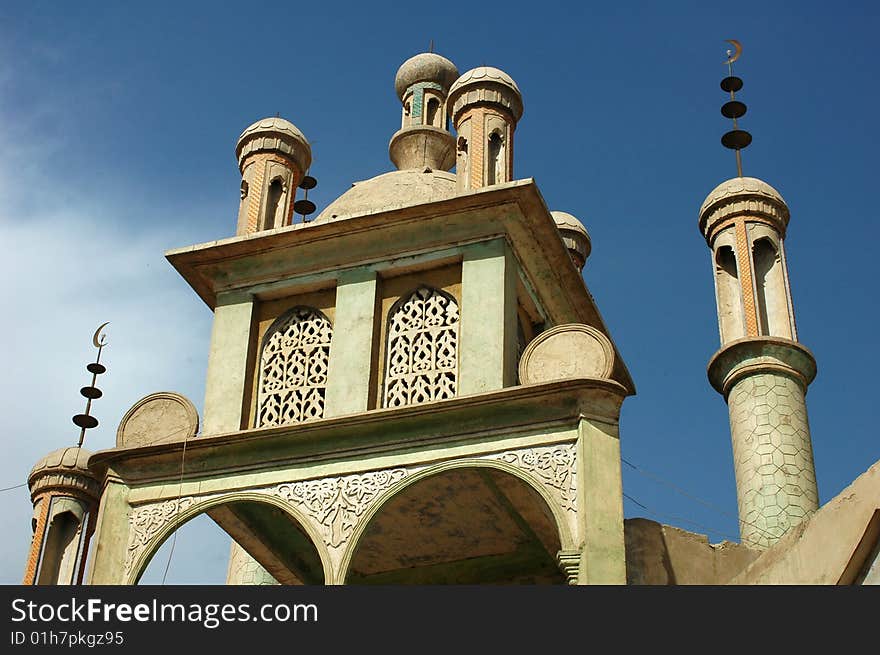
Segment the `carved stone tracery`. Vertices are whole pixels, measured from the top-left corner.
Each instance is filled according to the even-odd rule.
[[[456,395],[458,354],[457,347],[459,316],[459,308],[454,298],[445,293],[422,285],[404,301],[394,306],[389,320],[383,406],[396,407],[451,398]]]
[[[257,427],[291,424],[322,418],[324,413],[325,393],[332,335],[332,326],[328,318],[318,310],[308,307],[295,307],[275,323],[264,338],[260,361],[257,421]]]

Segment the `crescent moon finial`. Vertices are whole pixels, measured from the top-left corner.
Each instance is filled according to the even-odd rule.
[[[725,41],[733,45],[735,49],[735,53],[731,56],[729,49],[727,52],[728,57],[725,63],[729,65],[738,60],[742,53],[742,46],[738,40],[730,39],[726,39]]]
[[[93,343],[96,348],[101,348],[107,344],[107,339],[106,334],[102,334],[102,331],[105,326],[109,324],[109,322],[105,322],[104,324],[100,325],[94,334],[93,339]]]

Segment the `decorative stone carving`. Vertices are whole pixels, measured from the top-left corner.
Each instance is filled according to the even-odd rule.
[[[130,515],[129,520],[130,529],[127,555],[125,565],[126,576],[130,576],[132,568],[142,551],[146,548],[161,529],[181,512],[190,507],[195,500],[191,497],[183,498],[154,503],[134,509]]]
[[[493,457],[522,469],[536,477],[547,486],[554,490],[559,497],[563,508],[571,512],[576,512],[576,455],[575,444],[571,443],[551,446],[509,451]]]
[[[598,330],[590,326],[572,323],[557,326],[542,333],[530,342],[522,355],[519,366],[519,375],[522,384],[530,384],[575,377],[594,378],[609,378],[614,367],[614,350],[608,338]]]
[[[314,308],[298,306],[292,309],[277,320],[264,337],[260,361],[260,373],[258,397],[257,427],[281,425],[319,419],[323,417],[332,332],[332,325],[326,316]]]
[[[454,298],[440,291],[422,285],[403,302],[396,304],[391,313],[388,329],[384,398],[384,407],[396,407],[451,398],[456,395],[457,381],[457,344],[459,317],[459,308]]]
[[[136,402],[128,411],[120,422],[116,437],[116,447],[133,447],[182,441],[194,437],[198,430],[199,422],[198,413],[192,402],[182,395],[172,392],[158,392],[149,395]]]
[[[407,469],[396,468],[337,478],[330,478],[283,484],[277,487],[277,494],[297,506],[318,523],[326,544],[332,548],[339,548],[349,539],[360,518],[379,494],[407,476]]]
[[[338,566],[350,539],[360,522],[383,493],[399,482],[431,466],[427,463],[408,467],[397,467],[347,475],[288,482],[272,486],[248,489],[248,494],[279,498],[290,504],[321,537],[328,550],[332,566]],[[480,455],[475,459],[500,461],[522,470],[542,484],[561,507],[572,514],[576,512],[576,451],[573,442]],[[231,502],[235,501],[235,494],[219,492],[195,497],[191,496],[139,505],[133,509],[129,519],[130,532],[125,567],[126,579],[130,580],[134,565],[164,527],[196,503],[205,503],[229,496]]]
[[[560,550],[557,554],[557,563],[560,569],[565,576],[566,580],[569,585],[577,585],[580,557],[581,553],[576,550]]]

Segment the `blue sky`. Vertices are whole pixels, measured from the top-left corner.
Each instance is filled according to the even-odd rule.
[[[0,272],[5,280],[2,340],[7,365],[0,386],[5,429],[0,488],[21,483],[39,456],[77,440],[70,416],[82,410],[93,328],[109,319],[105,397],[93,404],[101,425],[85,443],[92,451],[113,446],[118,421],[135,400],[159,389],[180,391],[202,406],[211,314],[162,257],[165,250],[234,234],[240,181],[232,150],[238,133],[253,120],[280,112],[311,140],[317,188],[309,193],[320,209],[357,181],[391,170],[386,147],[401,115],[392,80],[399,64],[434,42],[436,51],[454,61],[461,72],[483,64],[500,67],[518,81],[526,108],[516,134],[515,176],[535,178],[549,207],[574,213],[587,225],[594,245],[584,276],[639,390],[623,407],[620,444],[626,460],[688,492],[688,497],[624,465],[624,491],[652,511],[625,501],[626,516],[646,516],[708,534],[713,542],[737,536],[735,490],[726,406],[706,380],[705,365],[719,345],[709,252],[697,228],[697,212],[708,191],[735,173],[734,157],[718,143],[729,122],[720,115],[725,38],[738,38],[746,49],[735,71],[746,80],[739,97],[750,108],[741,125],[755,136],[744,156],[744,173],[764,179],[781,192],[792,212],[786,248],[800,340],[815,353],[820,371],[807,396],[821,502],[825,503],[880,457],[873,386],[880,365],[875,344],[877,204],[870,194],[876,185],[876,44],[880,15],[877,3],[556,3],[476,4],[459,13],[450,3],[414,7],[393,3],[164,3],[31,2],[6,4],[0,11]],[[220,582],[225,568],[227,542],[207,519],[184,526],[177,543],[168,582]],[[7,533],[0,546],[0,583],[19,582],[28,545],[30,508],[26,488],[0,495],[0,520]],[[146,578],[158,582],[165,563],[160,553]]]

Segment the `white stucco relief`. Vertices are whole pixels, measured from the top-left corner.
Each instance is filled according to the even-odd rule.
[[[280,499],[289,504],[304,521],[308,521],[313,532],[320,534],[334,570],[338,570],[344,552],[352,535],[379,497],[394,486],[418,472],[458,462],[478,461],[497,461],[520,470],[543,487],[547,493],[565,513],[569,529],[574,534],[576,511],[576,452],[573,442],[548,446],[511,450],[437,463],[382,469],[363,473],[287,482],[271,486],[153,502],[136,506],[129,516],[129,540],[125,566],[126,579],[130,580],[135,566],[149,548],[155,548],[155,538],[184,512],[189,517],[196,506],[216,506],[218,499],[228,497],[230,502],[253,500],[256,494]],[[243,490],[249,498],[240,497]]]

